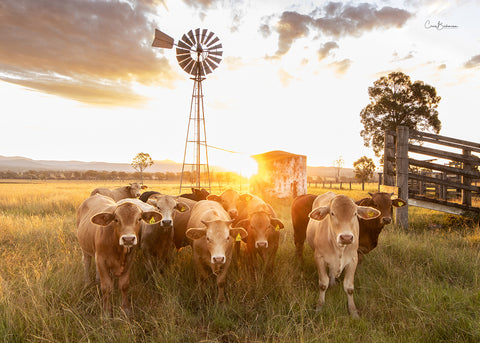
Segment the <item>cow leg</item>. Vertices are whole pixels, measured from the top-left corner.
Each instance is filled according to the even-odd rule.
[[[358,311],[354,302],[353,294],[354,292],[354,279],[357,263],[356,259],[345,267],[344,286],[344,290],[347,296],[347,302],[348,310],[350,314],[353,318],[359,318]]]
[[[336,277],[334,273],[332,268],[329,268],[329,288],[330,288],[336,285]]]
[[[229,266],[225,265],[222,269],[222,271],[217,276],[218,297],[218,303],[222,304],[223,303],[225,302],[225,290],[227,271]]]
[[[323,307],[325,303],[325,294],[328,287],[329,281],[329,276],[327,272],[327,266],[324,260],[321,256],[315,254],[315,261],[317,266],[317,270],[319,279],[319,287],[320,289],[319,296],[316,308],[316,311],[320,311]]]
[[[83,256],[82,258],[84,266],[84,279],[85,285],[89,285],[91,281],[90,276],[90,272],[89,274],[91,262],[92,256],[88,254],[85,252],[83,252]]]
[[[299,261],[303,263],[303,255],[304,245],[304,241],[301,242],[295,241],[296,252],[296,256]]]
[[[97,257],[96,265],[100,280],[100,284],[102,296],[102,308],[105,315],[113,316],[112,305],[111,307],[110,299],[113,289],[114,284],[112,279],[105,264],[103,264],[101,260]]]
[[[126,315],[129,316],[131,315],[130,303],[128,298],[129,282],[129,271],[127,271],[121,275],[118,280],[118,285],[121,292],[122,304],[122,308]]]

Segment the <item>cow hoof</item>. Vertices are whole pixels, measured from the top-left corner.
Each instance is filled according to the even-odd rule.
[[[317,305],[315,309],[316,312],[318,313],[322,311],[323,307],[323,305]]]
[[[357,310],[350,312],[350,314],[353,320],[354,319],[358,319],[360,318]]]

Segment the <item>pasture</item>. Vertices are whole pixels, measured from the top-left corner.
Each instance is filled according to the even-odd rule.
[[[76,209],[96,186],[114,187],[124,184],[104,182],[66,181],[29,183],[0,183],[0,338],[5,342],[476,342],[480,341],[480,230],[477,224],[442,214],[420,209],[411,209],[409,229],[405,231],[389,224],[380,236],[379,246],[368,255],[357,269],[355,280],[355,301],[360,313],[360,320],[354,320],[349,317],[346,306],[346,298],[341,284],[327,290],[325,309],[319,313],[314,311],[318,293],[317,274],[310,247],[304,247],[305,263],[302,267],[296,262],[290,211],[291,199],[270,201],[286,228],[282,233],[274,276],[254,278],[240,265],[230,269],[226,287],[227,305],[217,305],[214,281],[207,290],[197,288],[189,246],[176,254],[175,260],[163,273],[151,272],[142,265],[142,255],[138,256],[132,272],[130,295],[133,305],[133,317],[126,318],[119,308],[119,293],[114,293],[115,315],[113,319],[101,319],[100,289],[95,286],[84,288],[80,250],[75,233]],[[148,183],[149,189],[171,194],[178,194],[178,184]],[[375,192],[377,187],[364,190],[336,190],[355,199],[364,197],[367,191]],[[328,190],[309,188],[310,193],[321,193]],[[217,195],[224,188],[211,190]]]

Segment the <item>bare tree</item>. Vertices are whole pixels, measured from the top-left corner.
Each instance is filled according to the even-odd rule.
[[[336,167],[336,182],[339,182],[340,178],[340,174],[341,170],[342,169],[344,165],[344,161],[343,156],[341,156],[336,160],[334,162],[334,167]]]

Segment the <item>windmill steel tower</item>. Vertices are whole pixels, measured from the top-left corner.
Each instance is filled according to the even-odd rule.
[[[185,145],[180,186],[180,194],[183,188],[189,188],[193,186],[197,188],[211,188],[208,160],[208,155],[204,111],[202,82],[205,80],[205,75],[212,73],[218,66],[221,61],[222,53],[222,45],[216,35],[206,29],[200,29],[198,28],[183,35],[176,45],[174,39],[159,30],[155,29],[155,38],[152,44],[153,47],[167,48],[170,49],[176,46],[176,57],[179,64],[182,69],[192,76],[191,78],[194,82],[193,87]],[[184,185],[187,170],[190,171],[190,185]],[[204,162],[201,161],[204,156]]]

